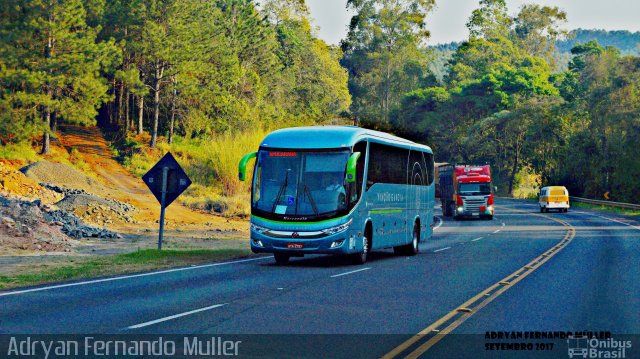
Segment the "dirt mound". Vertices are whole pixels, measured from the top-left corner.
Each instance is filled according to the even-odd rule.
[[[83,189],[91,192],[91,187],[97,187],[102,186],[98,181],[87,176],[70,166],[63,164],[50,162],[45,160],[41,160],[20,169],[27,177],[39,183],[49,183],[67,188],[78,189]]]
[[[24,251],[67,252],[71,251],[72,243],[62,232],[62,228],[54,223],[47,223],[42,208],[50,209],[47,205],[41,205],[39,201],[28,202],[17,200],[11,200],[0,197],[0,247],[4,253],[16,251],[20,252]]]
[[[40,199],[43,203],[50,204],[57,202],[63,198],[63,195],[49,189],[44,188],[34,181],[26,176],[21,172],[10,167],[0,162],[0,192],[30,199]]]
[[[129,204],[110,199],[106,199],[86,193],[72,193],[68,191],[64,199],[56,203],[59,208],[73,213],[77,216],[88,222],[100,225],[107,225],[115,223],[121,224],[126,223],[136,223],[131,216],[137,209]]]
[[[106,229],[86,225],[81,219],[70,213],[42,203],[38,200],[30,202],[22,200],[0,197],[0,248],[3,253],[14,251],[21,252],[25,251],[70,252],[74,243],[73,238],[122,238],[122,236]]]

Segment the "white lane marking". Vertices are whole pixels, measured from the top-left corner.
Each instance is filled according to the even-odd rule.
[[[63,284],[29,289],[2,293],[0,293],[0,297],[35,292],[61,288],[85,285],[134,278],[149,276],[196,269],[233,264],[259,260],[270,258],[274,258],[272,256],[262,257],[227,262],[215,263],[196,266],[194,267],[187,267],[164,270],[160,271],[129,275],[86,281]]]
[[[595,217],[596,217],[614,222],[628,226],[638,230],[640,230],[640,227],[624,222],[611,218],[606,217],[591,213],[579,211],[572,211],[567,213],[575,213],[589,215]]]
[[[483,237],[480,237],[476,238],[470,241],[473,242],[483,239]]]
[[[222,307],[228,303],[224,303],[222,304],[218,304],[198,309],[178,314],[158,319],[127,327],[127,329],[135,329],[144,327],[174,319],[204,311],[210,310],[215,308]]]
[[[434,250],[433,253],[435,253],[446,250],[450,249],[452,247],[444,247],[446,248],[437,249],[439,250]]]
[[[439,222],[438,225],[434,226],[433,230],[435,230],[442,226],[443,222],[443,220],[439,217],[434,217],[437,218]]]
[[[614,222],[628,226],[638,230],[640,230],[640,227],[632,225],[628,223],[623,222],[618,220],[606,217],[592,214],[592,216],[598,217],[600,218]]]
[[[500,232],[500,229],[499,229],[495,231],[494,230],[493,234]]]
[[[371,267],[366,267],[368,268],[365,268],[357,270],[347,272],[334,275],[333,275],[329,277],[334,278],[338,277],[355,273],[371,269]]]

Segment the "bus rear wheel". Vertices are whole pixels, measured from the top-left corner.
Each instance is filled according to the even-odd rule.
[[[414,226],[412,242],[406,245],[394,247],[394,253],[397,255],[407,255],[411,256],[415,255],[419,253],[419,244],[420,238],[419,227],[417,223]]]
[[[281,265],[287,264],[289,261],[290,257],[288,254],[280,253],[274,253],[274,257],[276,262],[276,264]]]

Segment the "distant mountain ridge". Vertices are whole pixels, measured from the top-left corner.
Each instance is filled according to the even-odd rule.
[[[570,53],[571,48],[578,44],[594,40],[604,47],[611,46],[619,49],[623,55],[640,55],[640,32],[631,32],[627,30],[612,30],[590,29],[578,29],[570,31],[568,39],[559,41],[556,44],[558,51],[562,53]],[[462,42],[451,42],[449,43],[432,45],[428,47],[437,51],[455,51]]]
[[[597,40],[599,44],[605,47],[611,46],[620,49],[623,55],[640,55],[640,32],[632,32],[625,30],[616,30],[612,31],[592,29],[578,29],[571,31],[569,39],[556,42],[557,47],[560,52],[570,52],[571,48],[580,43],[585,43],[592,40]]]

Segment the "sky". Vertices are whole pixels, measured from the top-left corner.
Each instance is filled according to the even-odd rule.
[[[567,22],[563,27],[569,30],[578,28],[593,29],[640,31],[640,1],[635,0],[506,0],[511,15],[515,15],[523,4],[532,3],[551,6],[557,6],[567,13]],[[465,40],[468,33],[465,25],[473,10],[479,6],[479,0],[436,0],[436,9],[427,16],[427,27],[432,34],[428,44],[434,44]],[[318,36],[330,44],[337,44],[345,37],[350,19],[353,14],[346,10],[346,0],[305,0],[311,11],[314,25],[319,28]]]

